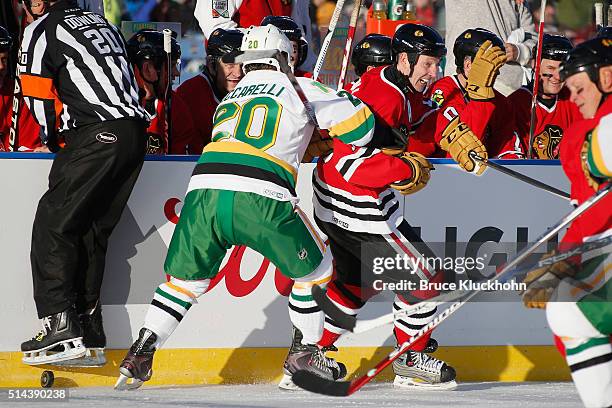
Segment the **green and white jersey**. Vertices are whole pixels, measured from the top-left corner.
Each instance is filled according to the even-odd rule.
[[[203,188],[250,192],[282,201],[296,201],[295,186],[298,168],[312,135],[313,125],[309,122],[303,105],[286,75],[276,71],[260,70],[250,72],[241,80],[236,88],[225,97],[216,109],[211,143],[206,146],[197,164],[187,191]],[[372,139],[374,128],[374,116],[363,102],[344,91],[337,92],[309,78],[296,78],[312,106],[321,129],[327,129],[331,137],[356,146],[363,146]]]

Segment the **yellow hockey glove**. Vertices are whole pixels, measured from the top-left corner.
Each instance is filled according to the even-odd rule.
[[[316,157],[324,156],[333,150],[333,140],[329,138],[322,139],[320,134],[318,132],[314,131],[309,144],[306,150],[302,159],[302,163],[310,163]]]
[[[466,89],[471,100],[490,100],[494,98],[493,86],[495,79],[498,74],[500,69],[506,61],[505,51],[496,46],[491,46],[491,41],[487,40],[481,46],[473,59],[471,68],[467,78],[467,85]]]
[[[473,152],[482,158],[486,160],[488,156],[486,149],[482,143],[465,123],[459,121],[459,116],[451,121],[442,134],[442,138],[439,144],[442,149],[449,153],[454,160],[465,170],[469,172],[473,172],[479,175],[483,173],[486,167],[485,165],[470,158],[470,153]]]
[[[566,261],[562,261],[539,268],[529,272],[522,282],[527,284],[527,289],[522,294],[523,303],[528,308],[544,309],[549,300],[562,279],[569,276],[573,276],[576,272],[572,264]],[[549,253],[547,257],[553,256],[553,253]]]
[[[398,157],[408,164],[412,170],[412,174],[409,178],[390,184],[390,187],[398,191],[403,195],[411,194],[423,189],[426,185],[430,178],[430,171],[434,169],[430,162],[421,154],[414,152],[404,152]]]

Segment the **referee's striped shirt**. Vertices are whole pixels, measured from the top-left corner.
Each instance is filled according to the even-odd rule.
[[[20,53],[19,63],[20,81],[25,100],[48,140],[56,136],[56,132],[75,128],[84,125],[109,120],[128,118],[145,118],[146,114],[139,104],[138,89],[132,69],[128,61],[125,40],[119,31],[101,16],[78,8],[75,0],[62,0],[50,7],[49,12],[26,27]]]

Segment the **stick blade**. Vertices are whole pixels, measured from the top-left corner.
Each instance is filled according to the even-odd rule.
[[[298,370],[292,377],[293,383],[305,390],[315,393],[329,396],[342,397],[348,396],[351,382],[347,381],[334,381],[323,378],[311,372],[303,370]]]
[[[322,288],[315,284],[312,289],[312,295],[315,301],[322,311],[333,320],[337,325],[343,329],[353,332],[357,321],[356,317],[346,313],[337,307],[327,296]]]

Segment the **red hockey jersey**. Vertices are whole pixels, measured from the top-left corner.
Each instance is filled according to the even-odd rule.
[[[576,122],[566,130],[560,144],[560,157],[563,169],[571,183],[571,190],[570,194],[573,202],[577,204],[581,204],[595,193],[594,189],[588,185],[585,175],[582,169],[581,156],[581,150],[587,134],[596,127],[599,121],[603,116],[612,113],[612,97],[608,97],[598,109],[594,118]],[[576,244],[583,242],[585,238],[605,232],[612,227],[612,197],[609,195],[573,222],[561,242]]]
[[[573,123],[583,118],[576,105],[569,100],[569,91],[564,87],[560,94],[556,97],[553,105],[549,108],[539,100],[536,105],[536,119],[534,131],[533,150],[533,157],[541,159],[559,159],[559,143],[566,129]],[[513,109],[517,130],[526,150],[529,144],[529,137],[531,113],[532,91],[527,87],[522,87],[507,97]]]
[[[14,151],[31,151],[38,147],[42,146],[40,135],[41,129],[29,110],[27,105],[22,98],[20,102],[18,125],[18,139]],[[12,109],[14,86],[14,81],[7,81],[4,87],[0,89],[0,151],[10,151],[9,140],[9,135],[11,127],[13,109]]]
[[[378,149],[372,148],[350,146],[334,140],[333,154],[324,159],[320,159],[313,177],[314,207],[316,216],[322,220],[354,232],[365,232],[377,234],[389,234],[402,222],[403,216],[402,210],[393,190],[388,187],[391,183],[408,178],[412,175],[410,166],[398,158],[386,155]],[[377,67],[367,72],[358,80],[353,83],[352,93],[368,105],[377,119],[377,124],[391,128],[406,128],[422,139],[423,143],[435,145],[433,141],[439,141],[440,130],[436,128],[437,120],[437,111],[430,100],[417,93],[404,94],[399,88],[384,76],[384,70],[389,67]]]
[[[207,72],[203,72],[186,81],[178,87],[176,92],[185,102],[188,107],[187,111],[181,114],[188,115],[193,123],[197,124],[196,131],[197,135],[190,145],[190,154],[201,154],[204,146],[210,142],[213,124],[213,119],[214,113],[222,97],[216,95],[213,86],[213,81]]]
[[[200,154],[202,149],[199,146],[199,140],[198,135],[190,114],[190,108],[180,96],[173,92],[171,114],[171,128],[172,132],[169,149],[166,148],[168,142],[165,105],[165,101],[158,99],[150,102],[152,106],[146,108],[151,116],[151,121],[147,130],[147,154]]]
[[[417,152],[430,157],[436,151],[436,144],[440,140],[442,132],[450,121],[442,116],[433,102],[423,94],[416,92],[410,92],[406,94],[384,76],[384,71],[390,67],[384,67],[377,67],[363,74],[361,78],[354,82],[352,93],[368,105],[373,112],[377,119],[377,124],[383,124],[391,128],[407,129],[410,136],[408,150]]]
[[[402,209],[393,191],[388,188],[389,184],[412,176],[411,167],[398,158],[384,154],[379,149],[350,146],[334,138],[334,147],[332,155],[318,161],[313,177],[313,198],[315,215],[323,221],[331,223],[350,231],[384,234],[392,232],[402,221]]]
[[[458,116],[484,144],[490,157],[509,158],[522,158],[523,154],[519,138],[516,132],[514,121],[508,118],[508,114],[511,110],[505,97],[495,90],[495,99],[491,101],[470,101],[466,91],[461,85],[456,75],[442,78],[433,84],[429,92],[430,97],[440,108],[444,117],[450,120]],[[450,157],[446,152],[441,152],[442,157]]]

